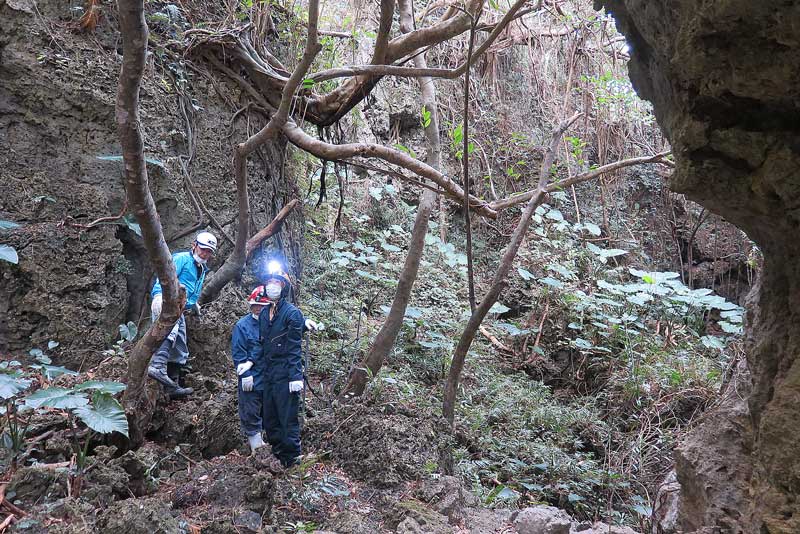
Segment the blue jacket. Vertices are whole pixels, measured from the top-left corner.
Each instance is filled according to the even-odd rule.
[[[248,314],[237,321],[233,329],[231,341],[231,353],[233,361],[235,367],[242,363],[249,361],[253,362],[253,366],[246,372],[239,377],[239,379],[251,376],[254,376],[254,389],[259,391],[263,389],[263,380],[265,367],[261,352],[261,347],[259,329],[259,321],[251,316],[253,314]]]
[[[200,273],[198,276],[198,264],[194,261],[191,251],[184,251],[173,254],[173,258],[179,283],[185,287],[187,294],[186,309],[191,308],[199,299],[204,281],[208,268],[204,265],[201,266]],[[161,293],[162,289],[160,282],[157,278],[151,292],[151,297]]]
[[[301,352],[302,336],[305,320],[299,309],[282,298],[277,304],[270,304],[264,307],[259,317],[259,324],[262,356],[265,367],[265,381],[269,383],[284,382],[303,380],[303,368]],[[274,318],[270,321],[270,310],[273,305],[278,306]]]

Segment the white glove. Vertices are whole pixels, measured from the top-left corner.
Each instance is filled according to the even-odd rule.
[[[238,376],[240,376],[252,368],[253,364],[253,362],[252,361],[248,361],[237,365],[236,371]]]
[[[323,328],[325,328],[323,323],[317,323],[314,321],[306,318],[305,322],[305,326],[307,330],[312,331],[320,331],[325,329]]]
[[[299,392],[303,390],[304,385],[302,380],[299,380],[295,381],[290,381],[289,384],[289,389],[290,393],[294,393]]]
[[[253,384],[254,380],[252,376],[242,378],[241,382],[242,390],[246,392],[249,392],[253,390]]]
[[[162,311],[162,294],[158,292],[153,298],[151,304],[151,319],[154,323]]]

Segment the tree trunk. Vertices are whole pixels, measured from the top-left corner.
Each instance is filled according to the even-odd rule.
[[[127,386],[123,400],[129,423],[130,442],[134,446],[141,444],[153,410],[153,401],[148,395],[146,385],[146,374],[151,356],[179,318],[185,301],[185,291],[179,287],[175,269],[170,252],[166,244],[155,204],[149,190],[139,118],[139,90],[144,69],[148,38],[148,30],[144,17],[143,0],[118,0],[119,17],[123,48],[123,63],[118,85],[115,115],[123,155],[125,188],[131,211],[140,226],[145,250],[162,285],[163,295],[163,306],[161,315],[134,347],[128,361]]]
[[[455,402],[460,376],[464,366],[466,355],[480,325],[491,307],[497,299],[504,285],[506,278],[526,233],[532,216],[537,206],[543,202],[546,197],[546,186],[559,141],[565,130],[578,118],[577,114],[558,125],[553,132],[551,141],[541,166],[538,186],[535,194],[529,200],[519,222],[505,251],[491,286],[479,305],[473,311],[461,335],[454,351],[451,365],[446,383],[443,404],[443,414],[452,427],[454,421]]]
[[[429,219],[437,197],[436,192],[423,187],[404,265],[400,274],[393,301],[387,318],[373,341],[369,352],[359,367],[353,370],[348,382],[339,398],[350,398],[362,394],[370,376],[376,376],[393,346],[401,328],[413,286],[416,280],[427,234]],[[440,166],[440,144],[438,114],[436,91],[433,79],[421,76],[418,80],[420,88],[422,106],[430,113],[430,123],[425,127],[425,131],[428,148],[426,163],[437,171]],[[400,32],[407,33],[413,29],[413,22],[411,0],[401,0],[398,5],[400,13]],[[414,57],[414,63],[417,68],[427,68],[425,53]]]

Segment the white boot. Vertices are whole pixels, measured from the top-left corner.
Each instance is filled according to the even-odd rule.
[[[253,435],[248,437],[248,442],[252,453],[257,449],[266,445],[263,441],[262,437],[260,433]]]

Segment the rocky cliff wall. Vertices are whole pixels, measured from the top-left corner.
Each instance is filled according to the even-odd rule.
[[[723,403],[718,412],[687,438],[683,449],[695,451],[678,464],[678,479],[688,480],[703,473],[702,486],[730,483],[730,475],[746,484],[750,495],[740,492],[706,492],[707,501],[683,510],[682,524],[687,531],[702,527],[724,532],[800,532],[800,505],[796,499],[800,484],[800,462],[796,454],[796,437],[800,431],[800,363],[796,360],[800,349],[800,292],[797,261],[800,244],[800,97],[800,5],[793,1],[755,2],[739,0],[697,2],[685,0],[608,0],[595,3],[614,14],[619,29],[627,36],[632,52],[630,75],[638,92],[653,103],[658,119],[675,149],[677,168],[670,186],[742,228],[764,251],[764,267],[760,288],[756,290],[747,323],[748,362],[752,376],[752,390],[746,406]],[[720,431],[731,424],[736,428],[738,437],[724,444],[739,451],[732,455],[718,455],[707,441],[729,435]],[[744,464],[728,464],[733,456],[741,458]],[[749,410],[748,418],[742,418],[743,409]]]

